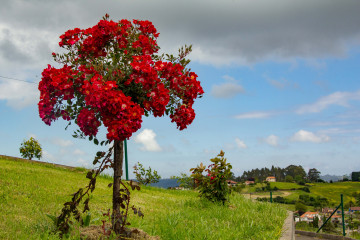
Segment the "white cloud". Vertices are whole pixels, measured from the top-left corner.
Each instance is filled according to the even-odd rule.
[[[43,150],[42,153],[42,160],[49,162],[55,163],[58,162],[58,159],[57,159],[51,154],[45,150]]]
[[[56,145],[62,147],[66,147],[74,145],[74,143],[70,140],[66,140],[59,138],[53,138],[51,142]]]
[[[36,104],[39,99],[39,92],[37,88],[37,84],[31,83],[22,82],[14,80],[6,79],[0,79],[0,100],[5,100],[10,107],[17,109],[21,109],[30,105]]]
[[[146,151],[157,152],[162,150],[155,138],[156,138],[156,135],[153,130],[149,129],[145,129],[139,133],[134,139],[136,143],[144,144],[142,148],[141,146],[141,150]]]
[[[316,113],[320,112],[320,111],[324,110],[332,105],[347,107],[349,106],[349,101],[354,100],[360,100],[360,89],[359,91],[353,92],[336,92],[327,96],[325,96],[321,98],[314,103],[305,105],[299,107],[296,111],[297,114]]]
[[[244,141],[243,141],[238,138],[236,138],[235,141],[238,148],[246,149],[247,147],[247,146]]]
[[[81,166],[86,168],[90,166],[89,161],[86,160],[82,158],[80,158],[77,160],[77,164],[79,164]]]
[[[241,114],[235,116],[235,118],[240,119],[258,119],[267,118],[271,116],[273,114],[269,112],[250,112]]]
[[[264,76],[268,83],[273,86],[281,90],[285,89],[286,88],[298,88],[298,84],[290,81],[284,78],[276,79],[269,78],[268,76]]]
[[[241,93],[244,93],[245,91],[243,87],[237,83],[237,81],[233,78],[229,76],[226,75],[222,77],[226,80],[226,82],[219,85],[213,85],[211,92],[211,95],[215,97],[216,98],[231,98]]]
[[[278,145],[279,137],[275,135],[271,135],[269,136],[264,139],[265,143],[266,143],[274,147],[277,147]]]
[[[301,130],[297,132],[291,137],[291,141],[296,142],[308,142],[319,143],[326,142],[330,141],[330,137],[326,135],[317,135],[311,132],[303,130]]]
[[[73,152],[74,155],[79,155],[77,156],[81,155],[85,155],[86,153],[83,151],[79,149],[75,149]]]

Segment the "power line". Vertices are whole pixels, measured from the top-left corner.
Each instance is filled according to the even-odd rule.
[[[13,78],[2,76],[0,76],[0,78],[2,78],[12,80],[20,81],[30,83],[36,84],[36,82],[32,82],[24,80]]]

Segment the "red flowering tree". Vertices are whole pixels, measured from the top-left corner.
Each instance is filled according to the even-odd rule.
[[[93,140],[95,144],[100,143],[96,137],[99,127],[103,124],[107,129],[107,139],[100,144],[113,142],[114,148],[114,160],[110,166],[114,168],[113,199],[113,218],[120,214],[120,208],[119,204],[123,157],[123,140],[131,137],[134,132],[141,128],[142,117],[152,115],[159,118],[165,114],[170,116],[171,122],[175,122],[180,131],[184,129],[196,118],[192,107],[196,98],[202,96],[203,91],[196,74],[185,67],[190,61],[184,58],[191,52],[191,46],[179,49],[179,56],[157,54],[159,47],[156,40],[159,34],[151,22],[138,20],[129,21],[124,19],[117,22],[112,21],[107,14],[97,25],[87,29],[76,28],[68,31],[61,35],[59,45],[67,51],[60,54],[53,53],[54,60],[63,67],[56,68],[49,65],[42,73],[42,79],[39,84],[40,100],[38,104],[40,117],[47,125],[61,117],[65,120],[76,123],[80,128],[74,136],[78,135]],[[119,227],[113,220],[113,227],[116,233],[120,232]]]

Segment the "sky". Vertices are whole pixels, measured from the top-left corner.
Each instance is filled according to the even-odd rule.
[[[194,106],[196,117],[193,123],[185,130],[179,131],[167,116],[160,118],[144,117],[141,129],[128,140],[129,172],[130,178],[134,177],[132,167],[138,162],[157,171],[162,178],[189,173],[189,169],[201,163],[210,164],[210,160],[223,150],[227,159],[232,164],[235,177],[250,169],[275,166],[284,168],[291,164],[303,166],[306,172],[310,168],[317,168],[323,174],[343,175],[360,170],[360,34],[360,1],[356,0],[271,0],[192,0],[173,1],[165,0],[64,0],[60,1],[44,0],[1,0],[0,16],[0,154],[20,157],[19,147],[25,138],[36,137],[43,149],[42,161],[91,168],[96,151],[107,150],[86,140],[72,138],[72,134],[76,127],[65,129],[67,122],[61,119],[48,126],[39,118],[37,105],[39,98],[38,83],[41,79],[41,72],[49,64],[55,64],[50,53],[62,51],[58,45],[60,35],[69,29],[94,26],[107,12],[114,21],[125,19],[151,20],[160,34],[158,42],[162,52],[175,53],[180,46],[193,44],[193,52],[189,55],[191,69],[197,74],[205,93],[203,98],[197,99]],[[99,131],[99,139],[105,139],[105,129]]]

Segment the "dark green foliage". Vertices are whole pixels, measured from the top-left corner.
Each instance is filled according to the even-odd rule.
[[[323,231],[326,232],[332,233],[336,233],[335,226],[332,222],[332,221],[329,220],[322,228]],[[326,217],[324,215],[323,220],[324,223],[326,221]]]
[[[272,166],[270,169],[265,167],[260,169],[257,168],[250,171],[244,171],[244,172],[241,177],[237,177],[236,180],[236,181],[240,182],[241,181],[245,181],[253,179],[257,179],[259,181],[257,182],[262,182],[269,176],[275,176],[278,182],[279,181],[284,181],[285,179],[285,173],[284,169],[277,167]]]
[[[319,218],[316,216],[315,216],[313,221],[312,224],[314,228],[319,228]]]
[[[176,179],[179,184],[180,187],[182,187],[190,189],[195,187],[194,180],[191,176],[189,176],[185,173],[181,173],[180,176],[171,176],[171,179]]]
[[[318,209],[320,209],[324,207],[329,206],[329,202],[327,198],[316,196],[318,197],[314,197],[306,194],[301,194],[303,195],[299,195],[299,200],[305,204],[305,205],[309,206],[313,206]]]
[[[231,190],[235,192],[239,192],[239,194],[242,190],[243,189],[245,188],[245,184],[237,184],[236,186],[232,187],[232,189]]]
[[[144,185],[155,183],[159,182],[159,179],[161,179],[156,170],[152,171],[151,167],[148,168],[150,169],[145,169],[142,164],[138,162],[133,168],[134,168],[134,173],[138,182]]]
[[[307,206],[300,200],[298,201],[296,201],[295,204],[295,210],[298,211],[299,215],[301,215],[307,211]]]
[[[352,181],[360,181],[360,172],[353,172],[352,171],[351,176]]]
[[[285,181],[288,182],[294,182],[294,178],[292,176],[288,175],[285,177]]]
[[[299,166],[293,165],[289,165],[289,166],[285,168],[285,172],[286,176],[292,176],[295,180],[296,181],[301,179],[305,179],[306,175],[306,173],[302,166],[300,164]]]
[[[192,176],[194,178],[198,188],[200,192],[200,197],[203,197],[213,202],[221,202],[224,204],[228,199],[230,193],[230,189],[226,181],[231,175],[231,171],[232,167],[231,164],[226,162],[226,158],[224,158],[224,153],[222,150],[217,156],[217,157],[210,160],[213,163],[206,168],[202,163],[195,168],[190,169],[192,172],[191,178]],[[202,175],[205,171],[206,176]]]
[[[312,168],[310,169],[309,169],[307,177],[310,182],[317,182],[317,181],[320,177],[320,173],[316,168]]]
[[[277,197],[273,198],[273,202],[277,203],[286,204],[295,204],[296,201],[295,200],[291,200],[280,196],[275,196]],[[270,198],[265,197],[263,198],[257,198],[256,200],[260,201],[269,202],[270,202]]]
[[[39,161],[42,156],[42,150],[41,146],[37,140],[32,137],[30,139],[26,141],[24,140],[19,150],[23,158],[27,158],[31,160],[32,160],[33,157],[39,158]]]

